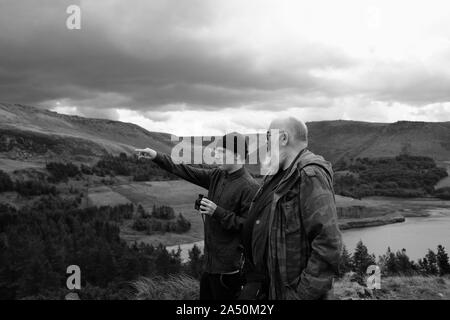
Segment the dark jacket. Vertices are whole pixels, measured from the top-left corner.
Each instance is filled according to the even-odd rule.
[[[211,273],[224,273],[236,271],[240,268],[241,256],[242,252],[241,247],[241,231],[243,223],[247,216],[251,201],[259,186],[244,167],[230,174],[220,169],[207,169],[184,164],[176,164],[172,161],[171,157],[165,154],[158,153],[154,162],[164,169],[186,180],[202,187],[208,190],[207,198],[216,204],[217,208],[212,216],[205,215],[204,233],[205,239],[204,259],[205,263],[205,271]],[[196,197],[193,195],[193,204]]]
[[[332,287],[333,278],[339,264],[342,246],[342,237],[338,227],[335,200],[333,188],[333,173],[329,162],[305,149],[301,151],[275,190],[268,220],[267,267],[269,280],[269,299],[318,299],[325,298]],[[264,243],[252,243],[252,251],[254,256],[266,248]]]

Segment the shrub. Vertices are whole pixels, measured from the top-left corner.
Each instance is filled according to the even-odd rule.
[[[81,172],[77,166],[72,163],[65,163],[51,162],[46,165],[47,170],[50,172],[51,176],[51,180],[52,182],[56,182],[67,181],[69,177],[70,178],[80,175]]]
[[[446,200],[450,200],[450,187],[444,187],[446,188],[441,188],[435,191],[434,194],[437,197]]]
[[[163,206],[158,206],[154,205],[153,208],[152,212],[152,216],[155,218],[167,220],[170,220],[175,218],[175,213],[173,208],[169,206],[161,205]]]
[[[24,196],[48,195],[56,195],[57,191],[55,186],[42,181],[32,180],[27,180],[23,181],[17,180],[14,188],[18,193]]]
[[[10,177],[7,173],[1,170],[0,171],[0,192],[11,191],[12,191],[14,186],[13,182]]]

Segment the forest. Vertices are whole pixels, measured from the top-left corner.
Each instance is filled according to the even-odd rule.
[[[180,212],[176,218],[174,209],[172,207],[163,205],[164,206],[158,206],[154,205],[151,213],[149,213],[140,205],[138,205],[137,214],[133,222],[132,227],[135,230],[139,231],[143,231],[148,234],[152,234],[156,232],[169,232],[182,233],[187,231],[191,228],[191,224]]]
[[[337,277],[341,277],[350,272],[353,273],[355,280],[364,285],[367,274],[367,268],[372,265],[377,265],[380,269],[382,276],[446,276],[450,275],[450,265],[448,253],[442,245],[438,245],[436,252],[430,249],[428,251],[423,258],[413,261],[408,257],[406,249],[399,250],[394,252],[388,247],[386,253],[376,258],[374,254],[370,254],[364,243],[360,240],[357,244],[353,253],[350,253],[344,245]]]
[[[140,244],[127,245],[119,236],[119,225],[123,219],[130,219],[135,208],[132,204],[113,207],[95,207],[80,209],[77,200],[70,201],[48,194],[32,205],[19,210],[7,205],[0,205],[0,299],[62,299],[68,291],[65,287],[67,265],[78,265],[82,271],[82,290],[79,295],[84,299],[126,299],[130,297],[130,281],[142,276],[166,276],[182,272],[197,277],[201,259],[199,255],[187,264],[181,264],[180,252],[168,252],[165,247]]]
[[[128,244],[120,238],[120,226],[124,220],[132,220],[132,228],[148,233],[159,232],[184,232],[190,228],[190,223],[181,214],[177,215],[170,206],[154,206],[150,213],[139,205],[127,204],[115,206],[82,207],[82,195],[75,192],[71,197],[59,191],[58,184],[73,179],[82,179],[84,175],[128,175],[136,179],[144,178],[149,180],[170,179],[174,178],[150,162],[142,166],[140,161],[147,161],[124,155],[105,157],[93,166],[51,162],[47,163],[47,179],[21,179],[0,170],[0,192],[14,192],[34,200],[23,206],[16,207],[0,202],[0,299],[63,299],[68,292],[66,288],[66,268],[70,265],[78,265],[82,271],[82,288],[79,293],[81,299],[132,299],[134,295],[132,283],[141,277],[166,279],[174,275],[188,275],[196,279],[200,276],[203,256],[196,246],[189,252],[190,260],[186,264],[181,261],[180,252],[168,252],[163,245],[154,246],[141,243]],[[357,159],[351,162],[339,164],[337,170],[344,170],[349,177],[336,181],[336,191],[352,195],[433,195],[432,187],[444,174],[431,159],[424,157],[399,156],[395,158],[381,159]],[[429,250],[423,258],[415,262],[409,259],[405,250],[393,252],[388,248],[387,253],[377,258],[370,254],[361,241],[352,254],[344,249],[337,278],[353,271],[356,281],[363,282],[367,268],[371,264],[379,265],[384,275],[450,275],[449,257],[444,247],[439,245],[436,251]]]
[[[187,264],[181,264],[180,252],[168,252],[163,245],[155,246],[135,243],[130,245],[120,238],[120,226],[125,219],[132,219],[136,226],[140,223],[144,225],[143,232],[186,232],[190,227],[190,222],[180,214],[176,215],[172,208],[167,206],[154,207],[152,213],[147,213],[140,205],[136,208],[133,204],[97,207],[85,207],[81,205],[83,196],[80,190],[74,190],[72,195],[58,185],[68,183],[71,179],[80,180],[86,175],[110,176],[123,175],[131,176],[135,180],[167,180],[173,177],[149,161],[121,154],[120,156],[105,156],[94,165],[54,162],[47,162],[46,167],[46,174],[25,178],[15,172],[8,174],[0,169],[0,193],[9,192],[16,192],[26,204],[17,207],[4,203],[0,203],[0,299],[63,299],[68,291],[65,286],[67,265],[79,265],[82,271],[82,291],[79,296],[84,299],[126,299],[130,297],[130,281],[142,276],[166,276],[182,272],[192,276],[198,276],[201,263],[199,252],[192,252],[194,258]]]
[[[335,192],[340,195],[358,198],[369,196],[417,197],[432,196],[441,196],[441,193],[435,193],[434,187],[437,182],[448,175],[446,170],[438,167],[432,158],[406,155],[398,155],[400,156],[389,158],[359,158],[346,161],[340,161],[333,167],[336,173],[334,182]]]

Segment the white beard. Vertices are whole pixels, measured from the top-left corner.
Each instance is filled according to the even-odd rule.
[[[272,151],[270,155],[266,155],[265,159],[261,162],[260,173],[263,175],[274,175],[278,172],[280,164],[280,156],[278,152],[272,153]]]

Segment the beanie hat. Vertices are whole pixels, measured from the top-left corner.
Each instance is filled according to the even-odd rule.
[[[235,155],[239,154],[244,161],[247,158],[248,152],[248,147],[247,140],[245,136],[239,133],[235,132],[224,135],[222,138],[222,144],[223,148],[232,151]]]

